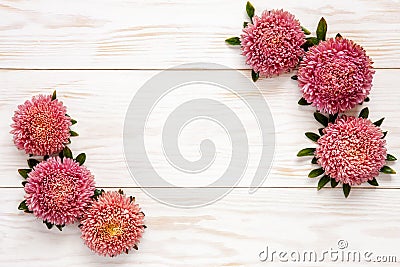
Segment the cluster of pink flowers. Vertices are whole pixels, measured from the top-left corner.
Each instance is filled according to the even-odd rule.
[[[53,157],[36,165],[27,178],[27,182],[24,188],[26,193],[25,198],[29,210],[33,212],[35,216],[43,220],[56,225],[64,225],[73,223],[79,219],[89,205],[95,189],[94,177],[86,167],[78,165],[79,163],[69,158],[62,159],[58,157]]]
[[[115,256],[128,251],[133,248],[137,249],[137,245],[145,229],[144,222],[144,214],[135,202],[134,198],[128,198],[121,192],[106,192],[99,196],[97,201],[94,202],[84,215],[80,226],[83,239],[88,247],[100,255],[109,256]]]
[[[317,142],[318,146],[314,154],[318,160],[318,164],[322,166],[326,174],[338,182],[351,185],[357,185],[372,180],[378,175],[381,168],[385,165],[387,154],[385,146],[386,142],[383,138],[384,135],[381,129],[375,125],[368,119],[352,117],[348,117],[344,115],[336,120],[335,123],[330,123],[323,131],[324,135],[319,138]]]
[[[372,68],[372,62],[363,48],[352,41],[344,38],[339,37],[330,39],[321,42],[316,46],[311,47],[302,60],[298,72],[298,83],[301,89],[304,99],[321,111],[331,114],[347,111],[362,103],[367,97],[372,86],[372,80],[374,72]]]
[[[14,142],[18,149],[24,150],[30,157],[28,161],[30,169],[20,169],[19,173],[27,180],[23,182],[25,193],[25,200],[21,202],[19,209],[33,214],[44,222],[50,230],[54,225],[61,230],[66,225],[80,222],[82,238],[87,246],[96,253],[106,256],[116,256],[133,248],[137,249],[137,245],[144,231],[144,214],[131,196],[127,197],[120,192],[106,192],[95,188],[94,176],[83,164],[86,158],[84,153],[79,154],[74,160],[72,152],[67,146],[70,136],[76,136],[76,133],[70,130],[70,126],[75,123],[66,113],[66,108],[63,103],[57,100],[55,92],[52,96],[39,95],[19,106],[13,118],[12,131]],[[37,156],[44,156],[42,160],[38,160]]]
[[[371,90],[374,71],[372,65],[372,61],[362,47],[351,40],[344,38],[338,33],[335,38],[326,38],[327,32],[327,24],[324,18],[320,19],[315,36],[306,37],[312,33],[300,25],[293,15],[286,11],[280,10],[263,11],[260,17],[255,14],[255,8],[247,1],[246,11],[251,21],[244,24],[244,28],[240,37],[233,37],[226,40],[228,44],[241,46],[242,53],[246,59],[246,63],[252,68],[252,76],[254,83],[261,76],[269,78],[290,71],[298,67],[297,75],[291,77],[298,82],[302,96],[299,105],[311,105],[317,109],[314,117],[326,127],[320,130],[320,135],[308,132],[306,136],[317,143],[318,147],[304,149],[299,152],[297,156],[314,156],[312,163],[320,165],[320,168],[311,171],[309,177],[315,177],[322,176],[318,184],[319,190],[330,181],[332,186],[342,183],[345,196],[349,194],[351,186],[367,182],[373,185],[378,185],[375,178],[380,172],[389,173],[396,173],[389,166],[385,166],[386,161],[397,160],[394,156],[386,153],[385,135],[379,127],[383,119],[374,123],[367,119],[369,111],[364,109],[359,118],[339,115],[369,100],[368,96]]]
[[[33,97],[31,101],[27,100],[24,104],[18,106],[18,109],[13,118],[12,133],[14,137],[14,142],[18,149],[24,150],[28,154],[36,155],[40,156],[56,154],[62,150],[68,142],[70,135],[71,118],[66,115],[66,107],[59,101],[51,96],[37,95],[39,96]]]
[[[312,170],[309,175],[310,179],[316,177],[323,175],[318,184],[318,189],[320,189],[330,181],[332,187],[336,187],[337,183],[342,183],[345,196],[348,197],[352,186],[361,184],[367,182],[374,186],[379,186],[376,178],[380,172],[388,174],[395,174],[396,172],[390,167],[385,165],[387,161],[396,161],[395,157],[387,153],[385,136],[387,132],[382,132],[379,126],[383,123],[383,118],[375,122],[373,122],[367,118],[369,113],[368,108],[364,108],[360,113],[359,117],[349,116],[343,115],[326,117],[319,113],[315,113],[316,119],[327,127],[320,129],[320,136],[314,133],[307,132],[305,136],[317,143],[317,148],[307,148],[300,151],[297,156],[314,156],[312,163],[320,165],[320,168]]]
[[[254,14],[254,8],[248,1],[246,9],[251,22],[245,24],[240,38],[234,37],[225,40],[230,44],[241,46],[242,53],[246,58],[246,63],[251,67],[254,74],[253,81],[257,80],[259,76],[272,77],[292,70],[299,66],[297,78],[305,102],[314,105],[319,111],[333,114],[346,111],[361,103],[368,97],[372,84],[373,73],[372,62],[363,48],[352,41],[339,36],[325,40],[327,27],[325,20],[322,17],[317,30],[317,37],[306,37],[310,32],[301,26],[299,21],[289,12],[282,10],[265,10],[260,17]]]
[[[274,76],[291,70],[297,66],[301,57],[303,56],[304,51],[301,47],[305,42],[305,35],[298,20],[293,15],[286,11],[280,10],[272,10],[270,11],[264,11],[260,17],[256,16],[253,17],[253,22],[248,24],[243,30],[241,37],[241,46],[243,55],[246,57],[246,63],[256,72],[263,76],[268,77]]]

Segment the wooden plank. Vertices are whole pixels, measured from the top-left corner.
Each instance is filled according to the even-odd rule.
[[[71,147],[75,153],[87,152],[87,167],[95,174],[98,186],[137,186],[130,176],[124,160],[123,151],[123,129],[125,113],[132,98],[140,87],[149,79],[159,72],[155,71],[0,71],[1,94],[0,107],[3,129],[0,133],[0,145],[2,158],[0,162],[0,186],[5,187],[20,186],[21,180],[16,170],[25,166],[26,157],[21,151],[17,151],[12,142],[12,137],[9,133],[13,110],[26,99],[39,93],[47,94],[57,87],[59,98],[67,105],[69,115],[78,120],[78,124],[72,127],[81,135],[73,138]],[[316,131],[320,126],[314,121],[311,107],[301,107],[296,104],[300,94],[295,81],[291,80],[287,74],[275,79],[263,79],[257,83],[269,105],[274,119],[276,134],[276,148],[273,166],[264,186],[271,187],[315,187],[318,181],[305,177],[312,168],[309,159],[300,159],[295,156],[300,149],[314,145],[303,134],[307,131]],[[397,110],[400,103],[400,92],[397,87],[400,82],[400,70],[377,70],[370,102],[366,104],[370,109],[370,117],[375,120],[385,117],[383,129],[388,130],[387,145],[389,152],[395,155],[400,155],[399,124],[400,116]],[[196,156],[202,132],[211,131],[203,125],[195,131],[187,143],[183,143],[182,148],[188,156]],[[232,93],[219,95],[219,99],[233,104],[232,110],[238,115],[250,113],[237,104],[238,100]],[[400,187],[398,175],[381,175],[378,179],[382,187]],[[248,172],[238,186],[249,186],[252,178],[251,171],[255,171],[257,161],[251,159]],[[260,143],[256,143],[257,128],[249,128],[248,133],[254,137],[249,138],[252,151],[260,151]],[[216,176],[228,165],[219,163],[209,177]],[[166,112],[163,108],[154,111],[156,121]],[[170,165],[161,165],[161,170],[169,174],[173,169]],[[173,99],[172,107],[186,96],[182,94]],[[157,156],[163,153],[150,150],[150,155]],[[393,163],[391,167],[400,170],[398,163]],[[179,182],[186,182],[179,175],[175,175]],[[248,70],[243,73],[250,79]],[[243,94],[255,94],[251,90]],[[229,155],[228,150],[224,150],[223,154]],[[155,137],[162,137],[157,133]],[[361,106],[355,109],[360,111]]]
[[[205,207],[194,209],[179,209],[165,206],[150,199],[139,190],[124,189],[126,193],[134,195],[146,214],[146,224],[148,228],[139,246],[139,251],[112,259],[97,256],[84,246],[76,225],[67,227],[60,233],[56,228],[50,231],[38,220],[31,215],[20,212],[16,208],[22,196],[22,189],[0,189],[0,199],[3,208],[0,212],[0,236],[1,266],[25,266],[27,261],[32,266],[98,266],[106,264],[112,266],[130,266],[134,265],[161,266],[262,266],[269,263],[275,266],[315,266],[316,263],[302,262],[293,263],[267,262],[259,262],[259,253],[268,246],[270,250],[291,251],[315,251],[320,256],[323,251],[339,250],[337,243],[340,239],[347,241],[349,246],[346,251],[371,251],[373,256],[384,255],[395,255],[399,261],[397,245],[400,240],[400,228],[398,212],[393,212],[400,208],[400,198],[397,190],[387,189],[379,190],[354,190],[349,199],[344,199],[339,189],[322,191],[318,193],[311,189],[262,189],[253,195],[248,195],[247,189],[235,189],[230,195],[218,202]],[[337,266],[337,262],[319,262],[317,266]],[[360,266],[359,262],[345,264],[352,266]]]
[[[229,48],[224,42],[227,37],[240,35],[243,21],[247,19],[244,11],[245,1],[180,0],[176,1],[165,0],[149,1],[102,0],[57,2],[49,0],[37,1],[10,1],[0,2],[0,14],[2,21],[0,28],[0,68],[50,68],[127,69],[162,69],[184,63],[209,61],[241,69],[247,68],[238,48]],[[303,0],[272,1],[253,0],[258,15],[264,9],[283,8],[295,14],[302,24],[313,31],[322,15],[329,23],[329,36],[334,36],[338,32],[364,46],[375,62],[375,66],[381,68],[400,68],[400,61],[399,2],[388,0],[377,1],[369,0],[357,0],[350,3],[346,0],[324,1]]]

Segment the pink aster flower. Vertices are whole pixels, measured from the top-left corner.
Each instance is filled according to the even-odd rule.
[[[302,60],[298,73],[298,83],[304,98],[319,110],[331,114],[347,111],[364,101],[368,95],[372,86],[372,80],[374,72],[372,68],[372,62],[362,47],[347,39],[341,38],[336,38],[321,42],[316,46],[311,47]]]
[[[82,238],[87,246],[93,251],[104,256],[115,256],[128,251],[133,248],[137,249],[137,245],[144,231],[144,215],[139,206],[135,203],[134,198],[129,198],[119,192],[105,192],[99,196],[97,201],[94,201],[91,207],[87,209],[81,221],[80,227],[82,234]]]
[[[27,101],[23,104],[18,106],[18,110],[15,113],[13,119],[14,123],[11,125],[14,138],[14,142],[18,149],[25,150],[26,153],[41,156],[48,155],[52,155],[61,151],[68,142],[70,134],[71,119],[66,114],[66,107],[59,101],[57,99],[53,100],[51,96],[38,95],[38,96],[33,97],[31,101]]]
[[[323,130],[324,134],[318,141],[318,146],[315,152],[319,164],[324,169],[325,173],[338,182],[351,185],[358,185],[369,180],[373,180],[375,176],[379,175],[379,171],[384,165],[387,157],[384,136],[380,128],[376,126],[368,119],[343,116],[337,119],[335,123],[331,123]]]
[[[30,172],[27,179],[27,183],[24,188],[26,193],[25,197],[28,208],[39,218],[50,223],[57,225],[64,225],[73,223],[79,218],[90,203],[95,189],[94,179],[89,170],[72,159],[66,158],[62,160],[58,157],[54,157],[40,163],[34,167],[33,171]]]
[[[269,77],[287,72],[296,67],[304,53],[301,45],[305,43],[305,35],[299,23],[291,13],[281,10],[272,10],[270,11],[264,11],[260,17],[256,16],[253,17],[253,24],[249,23],[243,30],[241,37],[241,43],[242,53],[246,58],[246,63],[256,72],[263,76]]]

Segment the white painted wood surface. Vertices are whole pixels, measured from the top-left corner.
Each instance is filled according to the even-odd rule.
[[[224,199],[212,205],[195,209],[178,209],[164,206],[151,199],[136,189],[125,189],[126,193],[134,194],[143,207],[146,214],[146,223],[149,227],[139,246],[139,250],[116,258],[105,258],[94,255],[82,244],[77,227],[67,227],[62,233],[55,229],[48,231],[45,225],[31,216],[16,212],[15,207],[23,195],[20,189],[3,189],[0,200],[3,205],[0,224],[1,234],[0,245],[1,257],[0,266],[104,266],[266,266],[341,266],[336,263],[298,263],[260,262],[259,253],[268,245],[270,249],[294,251],[314,250],[319,253],[331,249],[337,249],[338,240],[346,240],[352,250],[371,251],[376,255],[398,255],[398,241],[400,237],[400,228],[396,211],[400,208],[398,190],[389,189],[363,190],[354,190],[350,199],[344,199],[341,195],[340,189],[322,191],[318,193],[311,189],[279,189],[263,188],[254,195],[248,195],[247,189],[236,189]],[[350,264],[344,263],[348,266],[361,266],[360,263]]]
[[[201,1],[185,0],[128,1],[124,0],[56,1],[43,0],[41,1],[2,1],[0,7],[0,15],[3,21],[0,30],[0,66],[10,68],[97,68],[162,69],[181,63],[195,62],[210,59],[214,62],[237,68],[248,68],[236,48],[228,48],[224,41],[227,37],[239,35],[246,16],[244,8],[246,1],[222,0],[218,1],[206,0]],[[306,0],[302,1],[294,0],[253,1],[257,14],[265,9],[283,8],[294,13],[304,26],[314,30],[321,16],[327,17],[329,33],[332,38],[338,31],[366,47],[375,61],[377,67],[400,67],[400,44],[399,29],[400,19],[398,15],[400,4],[397,0],[357,0],[349,2],[348,0],[324,1]]]
[[[1,132],[0,145],[5,156],[0,162],[0,186],[18,186],[22,180],[16,170],[25,166],[25,154],[21,151],[17,151],[12,142],[12,137],[9,133],[11,118],[16,107],[21,101],[39,93],[50,93],[57,87],[59,98],[67,105],[69,114],[79,122],[72,127],[81,135],[72,139],[71,148],[78,153],[83,150],[88,156],[86,165],[95,173],[98,186],[137,186],[129,174],[123,157],[123,128],[126,111],[132,98],[140,87],[159,71],[53,71],[0,71],[0,80],[4,99],[1,103],[0,112],[5,130]],[[309,158],[296,158],[297,151],[305,147],[316,147],[303,134],[308,131],[316,131],[321,126],[313,119],[311,107],[301,107],[297,105],[300,94],[296,82],[290,79],[290,74],[277,78],[260,80],[257,85],[263,93],[271,109],[273,115],[276,133],[276,151],[272,169],[264,185],[268,187],[316,187],[316,181],[306,177],[312,166]],[[396,109],[400,104],[400,92],[397,88],[400,81],[399,70],[378,69],[376,73],[370,102],[364,105],[370,108],[370,117],[375,120],[386,117],[382,127],[388,131],[387,140],[390,153],[400,156],[400,146],[398,137],[400,116]],[[379,180],[384,187],[400,187],[400,182],[395,175],[380,175]],[[239,186],[249,186],[252,177],[246,176]],[[233,109],[235,113],[239,114],[247,111],[238,107]],[[233,99],[233,95],[228,94],[220,97],[226,100]],[[210,130],[201,127],[198,132]],[[249,71],[243,71],[244,75],[249,75]],[[194,133],[193,139],[201,135]],[[255,165],[248,168],[255,171]],[[353,113],[361,110],[361,105]],[[398,164],[394,163],[392,167],[396,168]],[[198,153],[196,148],[192,153]],[[166,165],[167,171],[171,167]]]
[[[340,188],[315,191],[316,180],[305,178],[312,167],[308,161],[294,157],[298,149],[314,145],[303,136],[305,131],[315,131],[319,125],[312,119],[312,108],[298,107],[296,103],[300,96],[296,83],[286,75],[272,79],[263,79],[256,83],[268,102],[274,117],[276,133],[276,153],[271,171],[262,188],[252,195],[247,193],[251,177],[246,176],[228,196],[212,205],[196,209],[178,209],[164,206],[145,195],[129,175],[123,156],[122,136],[125,113],[131,98],[144,83],[161,70],[178,64],[201,61],[217,63],[241,70],[246,76],[250,74],[238,49],[226,46],[223,39],[240,34],[242,22],[246,19],[244,11],[245,1],[178,0],[136,1],[13,1],[0,1],[0,118],[0,203],[0,266],[135,266],[249,266],[270,264],[259,262],[258,254],[266,245],[283,250],[324,250],[337,247],[336,242],[341,239],[347,240],[352,249],[371,250],[377,255],[397,255],[400,238],[399,219],[399,175],[380,176],[378,180],[381,185],[378,189],[367,186],[354,189],[348,199],[344,199]],[[38,93],[48,93],[57,88],[59,97],[68,106],[69,114],[79,121],[74,128],[81,136],[74,138],[71,147],[76,152],[85,151],[88,157],[87,165],[95,175],[98,187],[122,187],[127,192],[134,195],[145,211],[148,228],[138,252],[111,259],[95,256],[82,244],[77,227],[67,227],[63,232],[49,231],[32,216],[19,212],[16,208],[24,195],[16,169],[24,166],[25,155],[14,147],[9,133],[12,114],[18,104]],[[294,13],[307,28],[313,31],[321,15],[327,19],[331,37],[338,32],[364,46],[373,59],[377,68],[370,102],[366,104],[370,109],[370,117],[376,119],[386,117],[382,128],[389,131],[387,138],[390,154],[400,155],[399,135],[400,77],[400,4],[398,0],[319,1],[307,0],[269,1],[253,0],[257,13],[266,8],[283,8]],[[276,266],[337,266],[337,263],[319,263],[272,264]],[[230,101],[232,96],[228,94],[221,98]],[[391,167],[399,169],[398,162]],[[236,112],[244,112],[239,107]]]

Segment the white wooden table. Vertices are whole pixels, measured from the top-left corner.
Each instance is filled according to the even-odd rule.
[[[338,240],[347,240],[350,249],[363,251],[369,250],[378,255],[395,255],[400,263],[400,181],[398,175],[380,175],[378,188],[366,186],[353,189],[349,198],[345,200],[340,188],[316,191],[317,181],[306,177],[312,167],[308,160],[295,158],[299,149],[312,145],[304,136],[304,132],[317,129],[318,125],[313,119],[311,109],[297,106],[300,95],[296,83],[289,78],[291,74],[272,79],[260,79],[257,84],[268,102],[274,117],[276,134],[276,151],[270,175],[261,188],[254,194],[248,194],[249,179],[245,179],[226,197],[211,205],[194,209],[182,209],[165,206],[144,194],[130,176],[124,161],[122,139],[125,112],[136,91],[150,78],[164,69],[178,64],[202,61],[217,63],[242,71],[249,77],[249,71],[238,49],[229,47],[224,43],[224,38],[240,35],[242,22],[246,19],[244,9],[245,1],[222,0],[218,1],[168,0],[129,1],[125,0],[67,1],[0,1],[0,118],[0,266],[249,266],[271,264],[259,261],[259,253],[268,245],[271,249],[291,251],[314,250],[318,252],[337,247]],[[86,151],[88,159],[86,164],[95,175],[98,187],[109,189],[120,188],[136,197],[146,214],[147,230],[137,251],[114,258],[105,258],[95,255],[82,244],[77,227],[66,227],[62,232],[50,231],[38,220],[16,209],[24,195],[17,169],[23,167],[26,156],[15,148],[9,131],[13,112],[18,104],[38,93],[49,93],[57,88],[59,97],[68,107],[69,113],[79,122],[74,128],[81,135],[73,139],[71,147],[74,151]],[[338,32],[364,46],[375,63],[376,72],[370,102],[366,104],[370,109],[370,116],[375,119],[386,117],[382,128],[389,131],[387,140],[390,153],[400,156],[400,89],[400,0],[317,1],[307,0],[265,1],[253,0],[257,13],[266,8],[283,8],[295,14],[305,27],[314,30],[320,17],[324,16],[328,22],[328,35],[333,36]],[[272,266],[337,266],[337,263],[276,263]],[[399,163],[390,166],[400,171]],[[345,263],[356,267],[361,263]],[[399,266],[398,262],[386,266]]]

